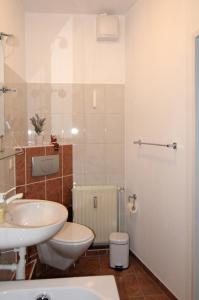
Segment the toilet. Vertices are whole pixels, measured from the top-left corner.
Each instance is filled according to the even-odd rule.
[[[37,245],[38,254],[41,262],[55,268],[62,270],[64,270],[71,266],[89,247],[92,243],[94,239],[94,234],[92,230],[85,226],[75,223],[65,222],[65,223],[61,230],[51,239],[44,243]]]

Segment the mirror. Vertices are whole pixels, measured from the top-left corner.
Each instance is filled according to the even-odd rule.
[[[4,93],[0,91],[0,138],[2,136],[4,136],[5,132],[4,112]],[[4,82],[4,58],[3,43],[1,37],[0,40],[0,90],[3,88]]]

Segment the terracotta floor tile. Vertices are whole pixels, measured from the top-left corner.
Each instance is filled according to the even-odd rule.
[[[139,285],[142,291],[145,296],[158,295],[162,294],[164,293],[160,286],[151,278],[149,277],[140,277],[142,278],[137,278],[138,282]]]
[[[132,297],[130,296],[126,299],[131,300],[145,300],[145,298],[143,297]],[[121,298],[120,300],[122,300]]]
[[[79,267],[81,274],[84,274],[88,276],[93,275],[98,275],[100,272],[100,262],[98,258],[97,259],[92,257],[82,257],[77,265],[77,267]]]
[[[145,298],[143,297],[132,297],[130,296],[126,299],[131,300],[145,300]],[[124,299],[119,299],[122,300]]]
[[[100,274],[109,275],[117,275],[120,271],[115,270],[111,268],[110,269],[109,262],[109,257],[107,256],[100,256]]]
[[[121,294],[132,298],[133,297],[143,297],[143,294],[141,289],[136,278],[135,277],[133,273],[132,274],[128,274],[123,276],[119,276],[115,277],[116,279],[117,284],[120,295]]]
[[[142,266],[136,259],[132,258],[131,259],[131,266],[136,274],[137,277],[141,277],[146,275],[147,274],[145,270],[144,270]]]
[[[172,298],[170,298],[165,294],[161,294],[163,295],[155,295],[147,296],[143,299],[148,300],[168,300]]]
[[[132,257],[130,257],[130,265],[127,270],[119,271],[114,270],[109,267],[109,255],[102,255],[82,256],[75,265],[70,267],[67,271],[61,271],[44,265],[38,264],[35,274],[35,278],[55,278],[81,276],[104,275],[114,275],[117,284],[118,290],[120,296],[120,300],[168,300],[170,299],[164,292],[158,284],[143,268],[141,264]]]

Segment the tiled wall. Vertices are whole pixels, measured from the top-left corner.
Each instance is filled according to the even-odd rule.
[[[32,127],[29,120],[32,115],[38,113],[42,116],[46,117],[47,122],[44,134],[45,142],[49,141],[50,132],[56,134],[61,142],[69,142],[73,143],[73,152],[74,182],[78,185],[113,184],[124,185],[124,85],[116,84],[57,84],[35,83],[28,83],[28,128],[30,133]],[[94,90],[96,94],[96,108],[93,108],[93,94]],[[72,128],[79,129],[77,134],[72,134]],[[34,142],[33,136],[29,136],[29,143]]]
[[[124,182],[124,85],[107,85],[99,84],[97,85],[83,85],[82,88],[84,91],[82,98],[77,98],[76,111],[74,118],[74,125],[82,127],[80,138],[74,145],[74,181],[79,185],[98,185],[115,184],[123,186]],[[96,91],[96,108],[93,107],[93,92]]]
[[[72,153],[72,145],[62,145],[58,151],[54,150],[54,147],[52,146],[30,147],[24,148],[24,154],[16,156],[16,179],[17,193],[24,193],[24,198],[29,199],[44,199],[53,201],[58,202],[64,205],[68,208],[72,206],[72,193],[71,191],[73,184]],[[35,156],[53,155],[54,154],[59,154],[60,166],[59,172],[48,176],[32,177],[32,164],[31,166],[32,157]]]
[[[78,185],[101,185],[111,184],[124,185],[124,95],[125,73],[125,20],[124,16],[119,16],[120,24],[120,38],[114,42],[100,42],[96,40],[96,15],[76,15],[26,13],[26,67],[29,144],[34,143],[34,138],[31,132],[32,128],[29,119],[36,113],[46,118],[46,126],[44,134],[45,142],[49,143],[50,133],[56,134],[62,143],[73,143],[73,158],[74,182]],[[93,108],[93,93],[94,89],[96,93],[96,108]],[[78,129],[78,134],[72,134],[72,128]]]

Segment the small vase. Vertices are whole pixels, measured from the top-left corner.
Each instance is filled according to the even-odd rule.
[[[35,135],[35,145],[39,146],[37,145],[43,145],[44,136],[42,135]]]

